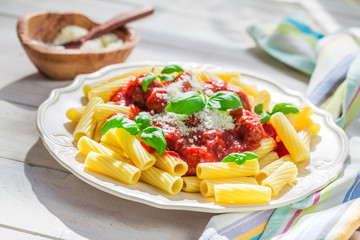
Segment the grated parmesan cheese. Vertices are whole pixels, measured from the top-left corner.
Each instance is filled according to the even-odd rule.
[[[206,108],[202,110],[193,114],[197,118],[200,120],[200,124],[194,127],[190,127],[186,126],[185,121],[190,117],[183,114],[177,114],[169,112],[163,112],[159,114],[155,114],[152,118],[152,122],[167,122],[175,124],[179,130],[181,135],[188,136],[192,132],[200,130],[209,129],[213,129],[223,131],[227,130],[234,129],[235,125],[232,117],[227,111],[222,111],[215,109]],[[194,136],[194,140],[196,141],[198,137]]]

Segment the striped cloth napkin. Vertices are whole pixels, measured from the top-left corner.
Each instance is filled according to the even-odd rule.
[[[360,28],[354,28],[347,29],[325,36],[312,30],[300,20],[291,17],[285,19],[278,25],[269,24],[252,26],[248,29],[258,46],[275,58],[292,67],[306,74],[311,75],[307,93],[308,98],[316,105],[330,112],[337,124],[345,129],[350,141],[350,156],[345,163],[344,170],[335,181],[300,202],[273,210],[269,210],[245,213],[236,213],[217,215],[210,220],[203,233],[201,239],[286,239],[348,239],[360,225],[360,93]]]

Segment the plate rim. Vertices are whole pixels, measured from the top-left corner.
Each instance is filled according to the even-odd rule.
[[[339,160],[341,166],[336,169],[332,176],[327,181],[317,188],[310,191],[300,197],[294,198],[287,202],[270,205],[249,206],[245,205],[239,206],[214,204],[219,208],[210,208],[215,205],[193,206],[186,205],[176,202],[169,203],[161,202],[156,202],[151,199],[147,199],[137,196],[127,194],[102,185],[92,180],[81,174],[67,162],[62,159],[52,151],[50,143],[54,144],[43,126],[42,117],[47,107],[59,97],[61,93],[67,93],[82,86],[85,80],[94,79],[98,78],[112,71],[121,69],[146,66],[149,65],[163,65],[174,64],[199,67],[204,68],[215,67],[224,70],[234,69],[211,64],[204,64],[192,62],[170,61],[172,62],[142,61],[141,62],[123,63],[115,64],[104,67],[95,72],[87,74],[81,74],[77,76],[71,84],[65,87],[53,89],[48,97],[39,107],[37,112],[36,123],[37,129],[42,140],[45,146],[51,155],[59,164],[84,182],[98,189],[124,199],[144,204],[161,209],[190,211],[214,213],[241,212],[254,211],[272,209],[292,204],[301,200],[318,191],[337,178],[338,174],[342,172],[345,161],[349,154],[349,141],[343,129],[336,125],[332,118],[331,114],[321,109],[314,105],[301,93],[278,84],[272,81],[266,77],[259,74],[244,70],[240,68],[235,68],[244,76],[254,77],[271,85],[292,96],[298,97],[303,103],[307,103],[312,107],[313,111],[323,116],[327,124],[340,136],[343,147]]]

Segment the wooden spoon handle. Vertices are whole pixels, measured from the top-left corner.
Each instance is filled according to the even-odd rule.
[[[131,9],[129,11],[125,12],[103,24],[96,27],[90,30],[88,34],[81,38],[81,42],[82,42],[96,38],[104,34],[112,31],[128,23],[142,18],[151,15],[154,11],[153,7],[149,5],[144,5],[146,6],[142,6]]]

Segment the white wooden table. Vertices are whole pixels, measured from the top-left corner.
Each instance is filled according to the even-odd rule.
[[[154,5],[156,12],[153,16],[130,25],[138,30],[142,38],[127,62],[150,60],[163,61],[171,61],[175,60],[214,64],[226,67],[242,69],[262,74],[299,91],[305,91],[308,77],[291,69],[259,50],[246,32],[246,27],[252,24],[264,22],[277,22],[289,15],[297,15],[325,32],[330,32],[341,27],[360,25],[359,2],[348,0],[297,1],[293,0],[273,1],[265,0],[249,1],[241,0],[167,1],[153,0],[149,1],[83,0],[64,1],[60,0],[0,0],[0,137],[0,239],[190,239],[198,239],[212,214],[180,211],[162,210],[118,198],[96,189],[82,182],[59,165],[48,153],[38,135],[35,122],[37,108],[48,96],[52,89],[68,85],[71,81],[51,81],[39,74],[26,55],[16,36],[16,19],[27,12],[38,10],[74,10],[85,14],[97,21],[102,22],[131,7],[147,3]]]

